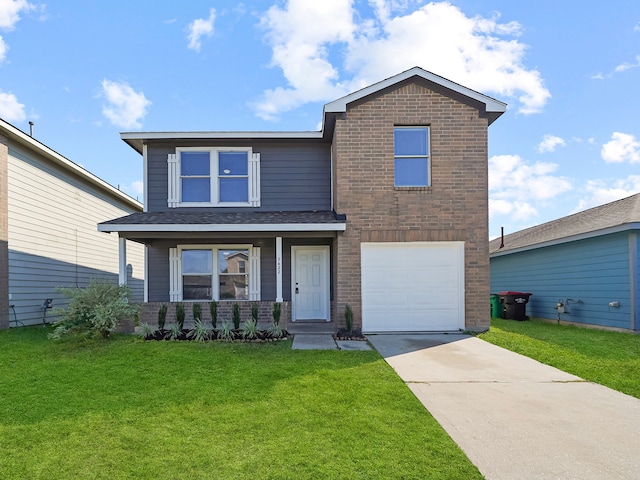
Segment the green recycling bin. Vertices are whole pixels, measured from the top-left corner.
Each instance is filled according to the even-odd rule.
[[[496,294],[490,294],[491,316],[493,318],[503,318],[502,312],[503,310],[500,298],[500,296]]]

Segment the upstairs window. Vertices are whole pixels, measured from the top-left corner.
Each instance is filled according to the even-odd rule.
[[[395,181],[394,185],[397,187],[426,187],[430,185],[430,164],[429,141],[429,127],[396,127],[394,130],[394,171]]]
[[[169,172],[168,207],[191,206],[260,206],[260,154],[252,152],[250,148],[178,148],[175,154],[170,154],[168,158]]]

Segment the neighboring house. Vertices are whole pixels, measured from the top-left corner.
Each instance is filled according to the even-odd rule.
[[[120,269],[127,277],[135,298],[142,300],[144,264],[144,248],[133,243],[121,269],[117,253],[119,241],[117,235],[106,235],[97,231],[96,224],[106,218],[142,211],[141,204],[10,124],[0,120],[0,329],[10,326],[42,323],[46,312],[46,321],[54,320],[53,311],[42,308],[46,299],[53,299],[53,307],[63,307],[66,301],[56,287],[85,286],[91,278],[118,280]]]
[[[640,231],[640,194],[581,212],[490,241],[491,293],[507,290],[533,293],[527,306],[527,315],[542,318],[629,331],[640,331],[640,319],[638,310],[640,273],[638,235]]]
[[[145,320],[154,323],[159,305],[184,301],[188,310],[191,303],[221,300],[219,309],[228,317],[230,305],[238,301],[246,320],[251,303],[259,303],[261,321],[268,322],[273,302],[283,302],[282,323],[313,321],[343,323],[346,304],[353,308],[355,324],[367,332],[398,331],[486,330],[489,325],[488,250],[487,127],[506,110],[503,103],[416,67],[325,105],[321,132],[123,132],[120,137],[144,157],[145,211],[102,223],[98,229],[146,244]],[[232,268],[231,258],[242,258],[243,267]]]

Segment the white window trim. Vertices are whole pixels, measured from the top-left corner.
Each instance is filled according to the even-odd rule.
[[[183,276],[181,261],[183,250],[212,250],[212,292],[213,296],[212,300],[227,302],[260,301],[261,297],[260,288],[260,248],[250,244],[187,244],[180,245],[176,248],[170,248],[170,302],[183,301],[183,290],[182,280]],[[218,266],[218,250],[248,250],[249,258],[246,266],[247,270],[248,287],[249,291],[248,296],[248,300],[220,300]],[[184,300],[187,302],[197,302],[205,300]]]
[[[175,154],[168,154],[168,204],[169,208],[184,207],[260,207],[260,153],[253,153],[252,147],[178,147]],[[248,202],[219,202],[219,181],[218,152],[246,152],[248,157],[248,172],[247,176],[248,182]],[[210,158],[210,196],[211,202],[182,202],[182,181],[180,164],[181,152],[209,152]]]
[[[396,125],[394,128],[394,149],[395,149],[395,131],[401,129],[427,129],[427,151],[426,155],[395,155],[395,150],[394,152],[394,188],[423,188],[432,186],[431,175],[431,129],[430,125]],[[427,181],[426,185],[396,185],[395,180],[395,159],[400,158],[425,158],[427,162]]]

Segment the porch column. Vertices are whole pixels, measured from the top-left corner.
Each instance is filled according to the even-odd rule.
[[[276,302],[283,302],[282,289],[282,237],[276,237]]]
[[[126,246],[126,238],[119,237],[119,285],[127,285],[127,269]]]

